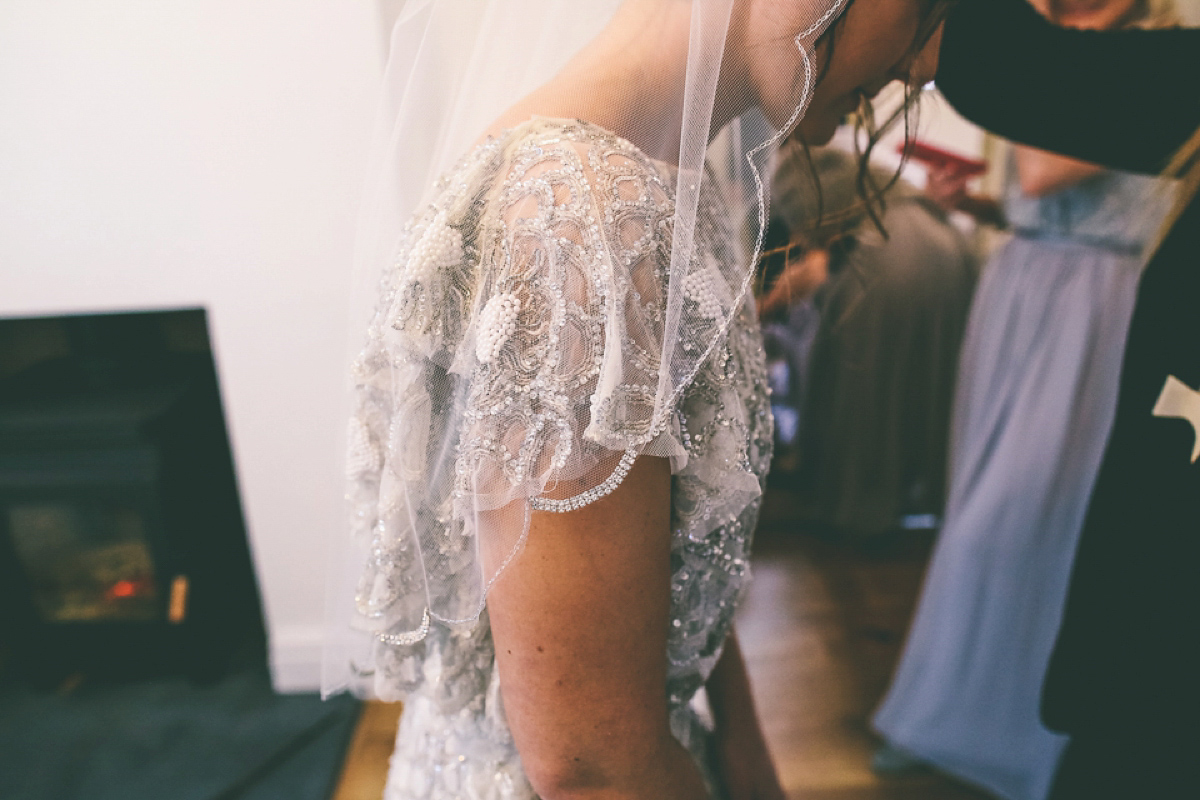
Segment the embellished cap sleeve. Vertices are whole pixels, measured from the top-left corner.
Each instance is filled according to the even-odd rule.
[[[361,535],[372,542],[358,593],[359,626],[378,638],[377,681],[392,695],[424,681],[422,648],[432,620],[468,630],[483,610],[488,588],[521,550],[531,511],[571,511],[614,490],[640,454],[671,458],[675,478],[672,501],[675,530],[698,540],[737,517],[761,491],[756,471],[764,454],[750,451],[770,422],[748,407],[729,364],[759,363],[753,343],[726,338],[679,399],[666,426],[656,417],[674,212],[671,169],[651,160],[629,143],[591,126],[535,122],[476,150],[437,187],[435,201],[409,226],[357,369],[359,407],[351,424],[351,494]],[[705,326],[727,317],[740,296],[708,261],[716,248],[706,240],[684,285],[688,316]],[[724,242],[729,232],[704,231],[705,236]]]
[[[644,156],[615,138],[582,142],[547,136],[520,146],[482,224],[480,265],[469,325],[453,369],[470,376],[458,462],[458,497],[485,511],[527,497],[537,510],[568,510],[612,490],[640,451],[682,458],[683,446],[664,437],[653,443],[651,427],[658,381],[673,206],[663,177]]]

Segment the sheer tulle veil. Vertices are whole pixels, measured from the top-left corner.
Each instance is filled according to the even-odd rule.
[[[348,529],[333,533],[322,691],[370,693],[378,669],[418,680],[430,626],[446,626],[468,638],[484,610],[488,589],[504,569],[517,569],[531,512],[567,511],[612,491],[639,454],[670,458],[676,471],[686,462],[676,405],[747,299],[766,221],[769,166],[776,146],[802,118],[818,81],[816,42],[843,10],[848,0],[408,0],[393,30],[369,164],[354,265],[351,337],[355,342],[347,418]],[[517,301],[461,296],[456,283],[436,276],[474,268],[489,255],[475,250],[470,232],[485,222],[489,198],[447,184],[440,175],[472,175],[501,163],[505,139],[493,126],[506,110],[565,70],[580,71],[578,56],[611,33],[616,21],[639,36],[681,43],[668,66],[641,78],[659,85],[612,86],[580,74],[578,91],[603,93],[610,112],[604,120],[586,119],[619,137],[626,157],[635,157],[645,119],[661,119],[663,106],[676,111],[657,133],[657,151],[641,150],[673,183],[670,246],[660,306],[651,330],[622,334],[650,351],[644,374],[631,374],[612,334],[576,436],[530,424],[495,446],[473,449],[463,440],[472,372],[479,368]],[[697,209],[703,201],[723,204],[732,227],[750,229],[739,257],[716,264],[697,256]],[[779,86],[753,96],[734,72],[745,69],[753,50],[770,48]],[[428,336],[402,338],[390,322],[397,313],[429,317]],[[449,332],[438,314],[445,303],[474,309],[470,328]],[[621,258],[619,242],[596,254],[597,270],[612,270]],[[388,424],[370,426],[349,411],[366,403]],[[610,333],[628,323],[615,313],[602,323]],[[571,330],[554,333],[569,350]],[[763,18],[780,20],[779,30],[760,23]]]

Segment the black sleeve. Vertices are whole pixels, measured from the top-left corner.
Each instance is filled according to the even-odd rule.
[[[962,115],[985,128],[1015,141],[1120,169],[1156,173],[1200,125],[1200,29],[1133,30],[1106,32],[1077,31],[1056,27],[1045,20],[1024,0],[961,0],[947,15],[936,79],[937,87]]]

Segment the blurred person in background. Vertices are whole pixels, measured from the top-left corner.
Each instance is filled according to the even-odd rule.
[[[798,143],[781,149],[773,185],[773,213],[793,231],[812,231],[791,241],[803,253],[792,261],[802,276],[832,276],[814,300],[791,304],[787,326],[768,324],[764,329],[768,346],[779,342],[795,364],[805,357],[804,395],[795,399],[799,420],[797,485],[807,520],[821,529],[869,539],[897,528],[906,514],[940,514],[951,398],[956,364],[976,275],[976,264],[966,237],[948,222],[946,212],[909,184],[875,170],[871,181],[886,189],[878,227],[871,220],[858,194],[859,165],[852,155],[832,148],[814,148],[809,157]],[[788,283],[786,270],[760,305],[763,309]]]
[[[1200,96],[1194,83],[1200,72],[1200,29],[1080,31],[1050,25],[1022,0],[978,0],[958,5],[947,18],[937,82],[949,102],[967,119],[1010,139],[1112,167],[1160,176],[1157,189],[1171,200],[1168,217],[1148,246],[1122,363],[1115,417],[1083,524],[1058,635],[1041,690],[1041,717],[1051,729],[1071,735],[1050,792],[1053,800],[1189,797],[1195,795],[1200,708],[1200,581],[1196,580],[1200,549],[1200,312]],[[1011,42],[1023,43],[1019,58],[1013,59]]]
[[[955,401],[948,510],[902,658],[874,724],[888,744],[876,754],[876,769],[891,772],[924,761],[1011,800],[1041,800],[1046,797],[1067,737],[1046,730],[1038,718],[1039,692],[1063,612],[1069,578],[1088,503],[1114,417],[1123,353],[1148,239],[1154,235],[1170,203],[1153,193],[1154,180],[1017,144],[1003,210],[1014,236],[986,264],[964,342]],[[1169,0],[1054,0],[1040,10],[1056,24],[1077,29],[1154,28],[1176,24]],[[963,181],[944,174],[932,176],[931,186],[946,205],[964,205]]]
[[[831,274],[839,274],[855,246],[855,231],[867,216],[866,205],[857,189],[858,161],[848,153],[828,147],[805,148],[797,141],[781,147],[772,181],[772,218],[768,231],[767,249],[763,252],[763,287],[756,304],[762,324],[775,423],[776,450],[773,472],[789,475],[795,471],[799,454],[800,424],[808,392],[812,348],[820,327],[822,295]]]

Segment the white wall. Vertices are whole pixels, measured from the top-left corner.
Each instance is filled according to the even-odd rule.
[[[354,223],[385,38],[381,26],[391,0],[123,0],[3,0],[0,4],[0,316],[199,306],[207,307],[250,535],[267,617],[275,681],[281,689],[313,688],[318,678],[326,541],[340,523],[336,450],[346,353],[346,305]]]

